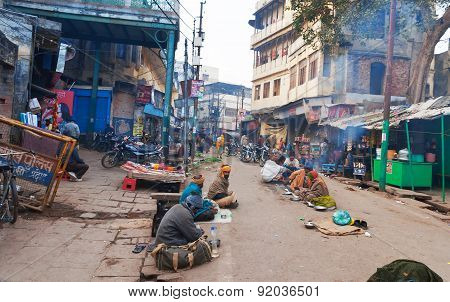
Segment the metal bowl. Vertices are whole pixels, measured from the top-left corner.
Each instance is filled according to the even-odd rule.
[[[315,224],[313,222],[309,221],[307,222],[305,222],[304,225],[307,229],[313,229],[315,228]]]

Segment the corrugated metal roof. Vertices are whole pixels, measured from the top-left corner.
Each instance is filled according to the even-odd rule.
[[[391,107],[390,117],[390,126],[395,127],[405,120],[429,120],[434,119],[442,115],[450,115],[450,96],[444,96],[446,97],[441,97],[421,103],[409,106],[401,106]],[[333,121],[328,121],[321,124],[322,125],[327,125],[344,130],[350,127],[362,127],[368,129],[382,129],[383,121],[383,111],[381,110],[376,111]]]

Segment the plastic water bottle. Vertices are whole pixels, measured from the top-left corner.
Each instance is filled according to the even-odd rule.
[[[217,244],[217,227],[213,225],[212,227],[211,225],[211,233],[212,241],[211,239],[212,251],[212,257],[215,258],[219,257],[219,254]]]

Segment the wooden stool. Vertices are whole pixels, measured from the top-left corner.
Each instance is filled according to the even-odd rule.
[[[136,189],[136,185],[137,181],[138,180],[126,177],[125,177],[123,181],[122,188],[122,190],[129,191],[133,191],[133,193]]]

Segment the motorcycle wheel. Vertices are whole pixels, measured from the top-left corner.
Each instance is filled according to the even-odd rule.
[[[118,165],[119,161],[117,152],[107,152],[103,157],[101,161],[102,166],[107,169],[115,167]]]
[[[243,162],[248,163],[251,161],[252,157],[250,154],[245,154],[243,157]]]
[[[226,156],[228,157],[233,155],[230,154],[230,148],[226,146],[224,150],[225,157]]]
[[[264,167],[266,161],[262,156],[259,161],[259,163],[260,167]]]

